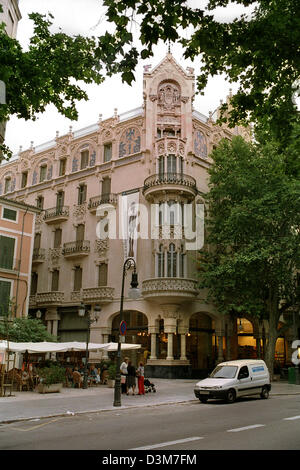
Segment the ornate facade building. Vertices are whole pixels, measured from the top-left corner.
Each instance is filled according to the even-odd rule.
[[[41,311],[50,332],[59,335],[61,341],[85,339],[86,323],[77,315],[81,301],[92,308],[99,303],[102,309],[99,321],[92,326],[91,342],[105,342],[118,339],[120,302],[123,264],[128,255],[135,258],[142,297],[131,301],[126,294],[131,278],[130,273],[126,276],[124,310],[127,325],[126,342],[142,343],[142,357],[137,353],[135,360],[147,357],[147,375],[154,377],[180,377],[191,376],[192,371],[207,370],[217,361],[238,357],[237,322],[218,313],[214,306],[205,303],[205,293],[197,290],[197,277],[199,249],[203,246],[203,195],[208,189],[208,169],[211,164],[210,152],[221,138],[231,139],[233,134],[247,135],[246,129],[216,126],[211,115],[207,117],[193,109],[194,88],[195,78],[192,69],[184,70],[169,53],[153,70],[149,65],[144,68],[143,106],[122,115],[115,114],[110,118],[87,128],[61,136],[57,134],[55,140],[37,148],[21,151],[16,159],[0,167],[0,194],[44,209],[36,220],[33,256],[33,268],[29,312],[34,316],[37,310]],[[251,338],[253,351],[263,345],[263,330],[257,325],[252,325]]]

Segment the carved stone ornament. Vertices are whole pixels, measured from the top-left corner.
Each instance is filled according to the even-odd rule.
[[[84,216],[86,212],[86,204],[84,203],[85,204],[76,205],[74,208],[73,213],[73,217],[80,218]]]
[[[159,86],[158,95],[158,102],[162,109],[166,111],[174,110],[176,106],[180,105],[180,91],[179,86],[174,83],[170,82],[164,82]]]
[[[105,239],[96,239],[95,244],[95,252],[97,252],[99,256],[105,256],[109,247],[109,239],[107,238]]]

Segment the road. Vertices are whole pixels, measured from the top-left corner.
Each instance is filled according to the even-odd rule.
[[[203,405],[197,400],[188,403],[145,407],[136,409],[126,409],[84,414],[67,417],[59,417],[0,425],[0,450],[129,450],[138,449],[150,451],[181,450],[300,450],[300,395],[294,396],[275,396],[265,400],[258,398],[243,398],[232,404],[212,400]]]

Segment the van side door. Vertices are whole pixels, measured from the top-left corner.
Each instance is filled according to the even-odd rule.
[[[241,396],[251,394],[251,375],[250,377],[248,366],[243,366],[239,369],[237,380],[238,378],[238,392],[239,396]]]

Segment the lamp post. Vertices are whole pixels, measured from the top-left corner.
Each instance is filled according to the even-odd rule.
[[[94,310],[94,314],[92,318],[91,315],[91,311],[90,311],[88,306],[81,303],[81,304],[78,311],[78,315],[83,318],[84,316],[87,322],[87,327],[86,348],[85,361],[84,372],[83,389],[87,389],[88,385],[88,375],[87,371],[88,359],[88,349],[90,337],[90,329],[91,325],[99,319],[99,315],[101,310],[101,308],[99,305],[95,305]]]
[[[129,291],[128,296],[132,299],[137,299],[140,295],[138,287],[138,278],[136,270],[136,264],[134,258],[127,258],[124,263],[123,268],[122,284],[120,306],[120,326],[123,321],[123,312],[124,290],[124,284],[126,273],[131,267],[135,268],[132,274],[131,287]],[[119,331],[119,337],[117,355],[117,366],[114,393],[114,399],[113,406],[121,406],[121,374],[120,370],[121,360],[121,343],[125,341],[125,335],[122,336]]]

